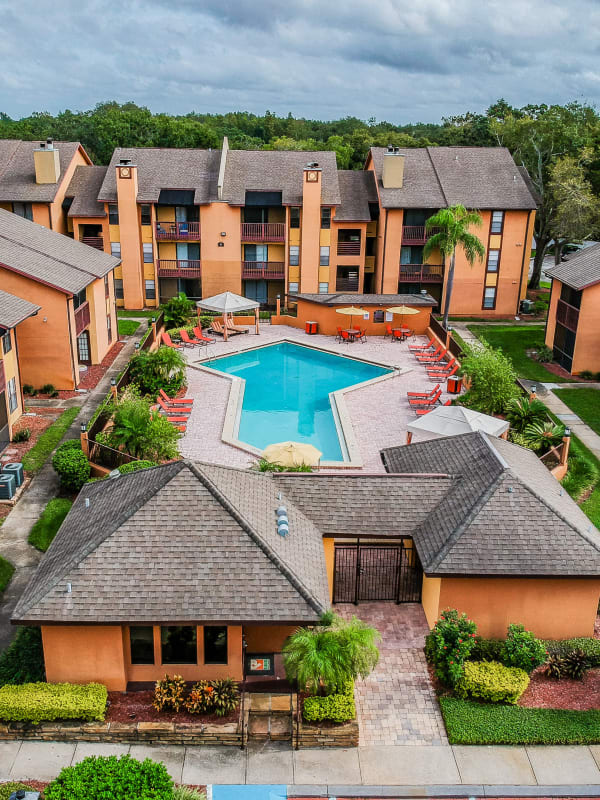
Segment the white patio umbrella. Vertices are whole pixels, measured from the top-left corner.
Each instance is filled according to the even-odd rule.
[[[322,453],[312,445],[308,443],[302,443],[291,441],[287,441],[269,445],[264,450],[262,455],[267,461],[278,464],[285,467],[291,467],[303,465],[318,466]]]
[[[477,431],[499,437],[506,433],[509,427],[509,422],[462,406],[439,406],[407,425],[408,443],[412,439],[412,435],[417,433],[428,434],[427,438],[452,436]]]
[[[223,337],[227,342],[227,318],[229,314],[233,315],[241,311],[255,309],[255,318],[256,334],[259,334],[259,311],[260,303],[233,293],[228,291],[202,300],[196,303],[198,309],[218,312],[223,315],[224,332]]]

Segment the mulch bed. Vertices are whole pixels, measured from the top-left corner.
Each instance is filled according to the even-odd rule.
[[[9,450],[10,461],[15,462],[22,461],[23,455],[31,449],[36,443],[40,436],[62,413],[64,409],[37,407],[35,409],[35,416],[22,416],[15,424],[13,430],[13,434],[24,429],[29,429],[31,433],[29,440],[16,443],[12,441],[4,452],[5,456]],[[18,452],[12,454],[13,449]]]
[[[100,364],[94,365],[89,365],[80,382],[78,389],[90,390],[96,387],[125,345],[123,341],[117,341],[108,352]],[[67,399],[80,396],[80,392],[73,390],[61,390],[57,393],[60,399]],[[50,395],[44,395],[40,393],[37,397],[42,398],[46,398]]]
[[[543,666],[532,673],[529,686],[518,702],[521,707],[578,710],[592,710],[600,708],[600,669],[589,670],[581,681],[565,678],[557,680],[546,677],[543,673]]]
[[[105,722],[170,722],[199,724],[224,724],[238,721],[239,715],[239,706],[233,713],[226,717],[218,717],[213,714],[190,714],[184,710],[177,712],[157,712],[152,705],[154,694],[153,690],[122,693],[118,692],[108,692],[108,699],[109,703],[105,718]]]

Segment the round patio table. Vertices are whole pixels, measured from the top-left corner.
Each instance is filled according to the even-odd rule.
[[[396,340],[399,339],[402,343],[411,333],[410,329],[403,327],[393,328],[392,331]],[[396,332],[400,332],[400,337],[396,336]]]
[[[343,331],[348,334],[350,338],[351,341],[355,341],[356,336],[360,336],[361,332],[359,329],[347,329]]]

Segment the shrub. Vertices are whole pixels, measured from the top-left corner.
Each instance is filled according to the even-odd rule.
[[[189,713],[194,714],[210,713],[213,709],[213,688],[210,681],[202,680],[194,684],[185,702],[185,708]]]
[[[185,293],[181,292],[176,296],[171,298],[161,306],[164,312],[164,323],[166,329],[181,327],[187,324],[194,312],[194,303],[188,299]]]
[[[157,681],[155,685],[155,691],[153,703],[154,708],[158,711],[163,711],[170,710],[178,712],[184,704],[185,681],[179,674],[172,677],[166,674],[164,679]]]
[[[58,394],[56,389],[54,385],[50,383],[48,383],[43,385],[40,389],[40,393],[45,394],[49,394],[47,395],[53,396],[56,394]]]
[[[123,451],[134,457],[155,461],[178,458],[179,454],[177,444],[180,434],[165,416],[151,410],[149,401],[136,395],[129,386],[113,406],[113,414],[106,432],[106,441],[109,446]]]
[[[506,417],[515,431],[522,433],[526,426],[534,422],[545,421],[547,413],[545,405],[538,398],[530,399],[528,396],[511,398],[505,407]]]
[[[581,455],[573,456],[568,459],[568,472],[562,481],[562,485],[571,497],[577,501],[580,497],[597,483],[598,479],[598,470],[593,462]]]
[[[475,646],[471,652],[469,660],[476,661],[502,661],[504,649],[504,640],[492,639],[486,639],[477,635],[475,638]]]
[[[427,639],[426,644],[426,655],[434,666],[436,675],[443,683],[454,687],[462,675],[465,661],[469,658],[476,645],[476,625],[464,613],[460,615],[455,609],[448,609],[443,611]]]
[[[578,377],[584,380],[593,380],[594,378],[594,374],[592,371],[588,370],[584,370],[579,373]]]
[[[529,677],[524,670],[514,667],[507,667],[497,661],[485,661],[481,662],[469,661],[464,664],[463,674],[455,686],[455,692],[458,697],[464,698],[468,697],[479,698],[493,703],[500,702],[515,704],[523,693],[529,684]]]
[[[564,657],[563,662],[563,674],[567,677],[578,680],[582,680],[587,670],[591,667],[584,652],[582,649],[576,649]]]
[[[173,800],[173,782],[164,764],[145,759],[142,763],[128,755],[118,757],[89,756],[74,766],[63,768],[59,775],[44,791],[44,800],[91,800],[95,798],[105,800]]]
[[[12,794],[17,792],[18,790],[31,791],[35,791],[33,788],[25,784],[16,782],[9,782],[0,784],[0,800],[9,800]]]
[[[87,458],[81,449],[81,445],[76,439],[71,442],[67,442],[58,447],[52,459],[52,463],[53,467],[59,476],[61,485],[66,489],[72,491],[79,491],[90,476],[91,468]]]
[[[578,638],[562,640],[544,640],[543,644],[550,655],[564,657],[575,650],[581,650],[592,668],[600,667],[600,638]]]
[[[190,787],[182,786],[177,786],[173,792],[173,800],[206,800],[206,796],[205,792]]]
[[[544,672],[546,676],[557,680],[563,677],[564,671],[564,658],[560,656],[550,655],[547,660]]]
[[[197,325],[193,324],[170,329],[166,331],[170,336],[173,341],[181,341],[181,330],[185,330],[192,339],[194,336],[193,328]]]
[[[31,436],[31,432],[29,428],[22,428],[22,429],[14,433],[12,440],[15,443],[24,442],[29,440]]]
[[[533,633],[525,630],[522,624],[509,624],[508,633],[504,646],[503,663],[508,666],[518,667],[529,673],[539,666],[545,663],[548,653],[543,642],[535,637]]]
[[[556,424],[550,421],[542,422],[540,421],[527,424],[524,429],[523,434],[530,448],[536,451],[542,450],[546,451],[559,444],[564,436],[564,426]]]
[[[23,384],[22,388],[23,394],[30,396],[34,396],[37,395],[37,390],[30,384]]]
[[[61,719],[103,720],[106,707],[107,691],[105,686],[95,683],[84,685],[69,684],[27,683],[19,685],[6,685],[0,688],[0,719],[7,721],[20,721],[36,723]]]
[[[542,314],[548,310],[549,305],[549,301],[544,299],[539,298],[535,300],[534,305],[534,314]],[[537,358],[540,362],[543,359]],[[551,359],[545,359],[550,361]]]
[[[49,501],[41,515],[32,528],[28,537],[28,542],[42,552],[46,552],[72,506],[72,502],[67,498],[54,498]]]
[[[518,445],[527,449],[531,449],[528,438],[523,434],[510,429],[509,432],[509,437],[510,441]]]
[[[169,395],[175,395],[184,384],[186,363],[182,353],[166,346],[162,346],[153,352],[141,351],[130,360],[130,371],[131,379],[139,388],[142,395],[149,395],[153,400],[157,396],[160,389],[164,389]]]
[[[466,356],[461,363],[462,373],[470,379],[471,384],[469,389],[461,399],[461,403],[476,410],[490,414],[501,412],[512,398],[519,396],[519,390],[515,383],[517,376],[511,361],[500,349],[494,349],[483,339],[477,347],[466,346]]]
[[[340,692],[323,697],[319,696],[309,697],[305,698],[303,704],[303,716],[306,721],[313,722],[325,720],[330,720],[336,722],[344,722],[355,718],[356,712],[354,697],[354,682],[349,679],[345,684]]]
[[[0,655],[0,686],[7,685],[15,685],[45,681],[45,671],[41,632],[39,627],[20,626],[13,639],[6,649]]]
[[[309,465],[303,464],[295,466],[283,466],[274,462],[269,461],[261,457],[251,468],[261,472],[312,472],[313,468]]]
[[[239,691],[237,683],[231,678],[216,680],[211,682],[213,690],[212,695],[212,703],[215,714],[220,717],[225,717],[234,711],[238,704],[239,700]]]
[[[2,593],[6,590],[11,580],[15,570],[14,565],[9,561],[1,556],[0,557],[0,599]]]
[[[143,469],[151,468],[152,467],[157,466],[156,462],[151,461],[147,460],[140,460],[134,461],[121,465],[117,470],[122,474],[127,474]]]

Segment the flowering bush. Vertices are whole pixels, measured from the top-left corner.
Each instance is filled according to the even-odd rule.
[[[215,691],[208,680],[202,680],[194,684],[185,703],[185,707],[188,712],[192,714],[197,714],[206,713],[212,710],[213,702],[212,696]]]
[[[427,658],[435,666],[435,674],[441,681],[450,686],[454,686],[462,676],[465,662],[477,644],[475,623],[464,614],[459,614],[455,609],[446,609],[442,614],[427,638],[426,649]]]
[[[154,708],[158,711],[172,710],[178,712],[184,703],[185,680],[181,676],[177,675],[172,677],[165,675],[164,679],[157,681],[155,685],[155,692],[153,704]]]
[[[507,666],[519,667],[529,673],[547,661],[548,652],[543,642],[537,639],[531,631],[525,631],[523,624],[509,624],[502,661]]]

